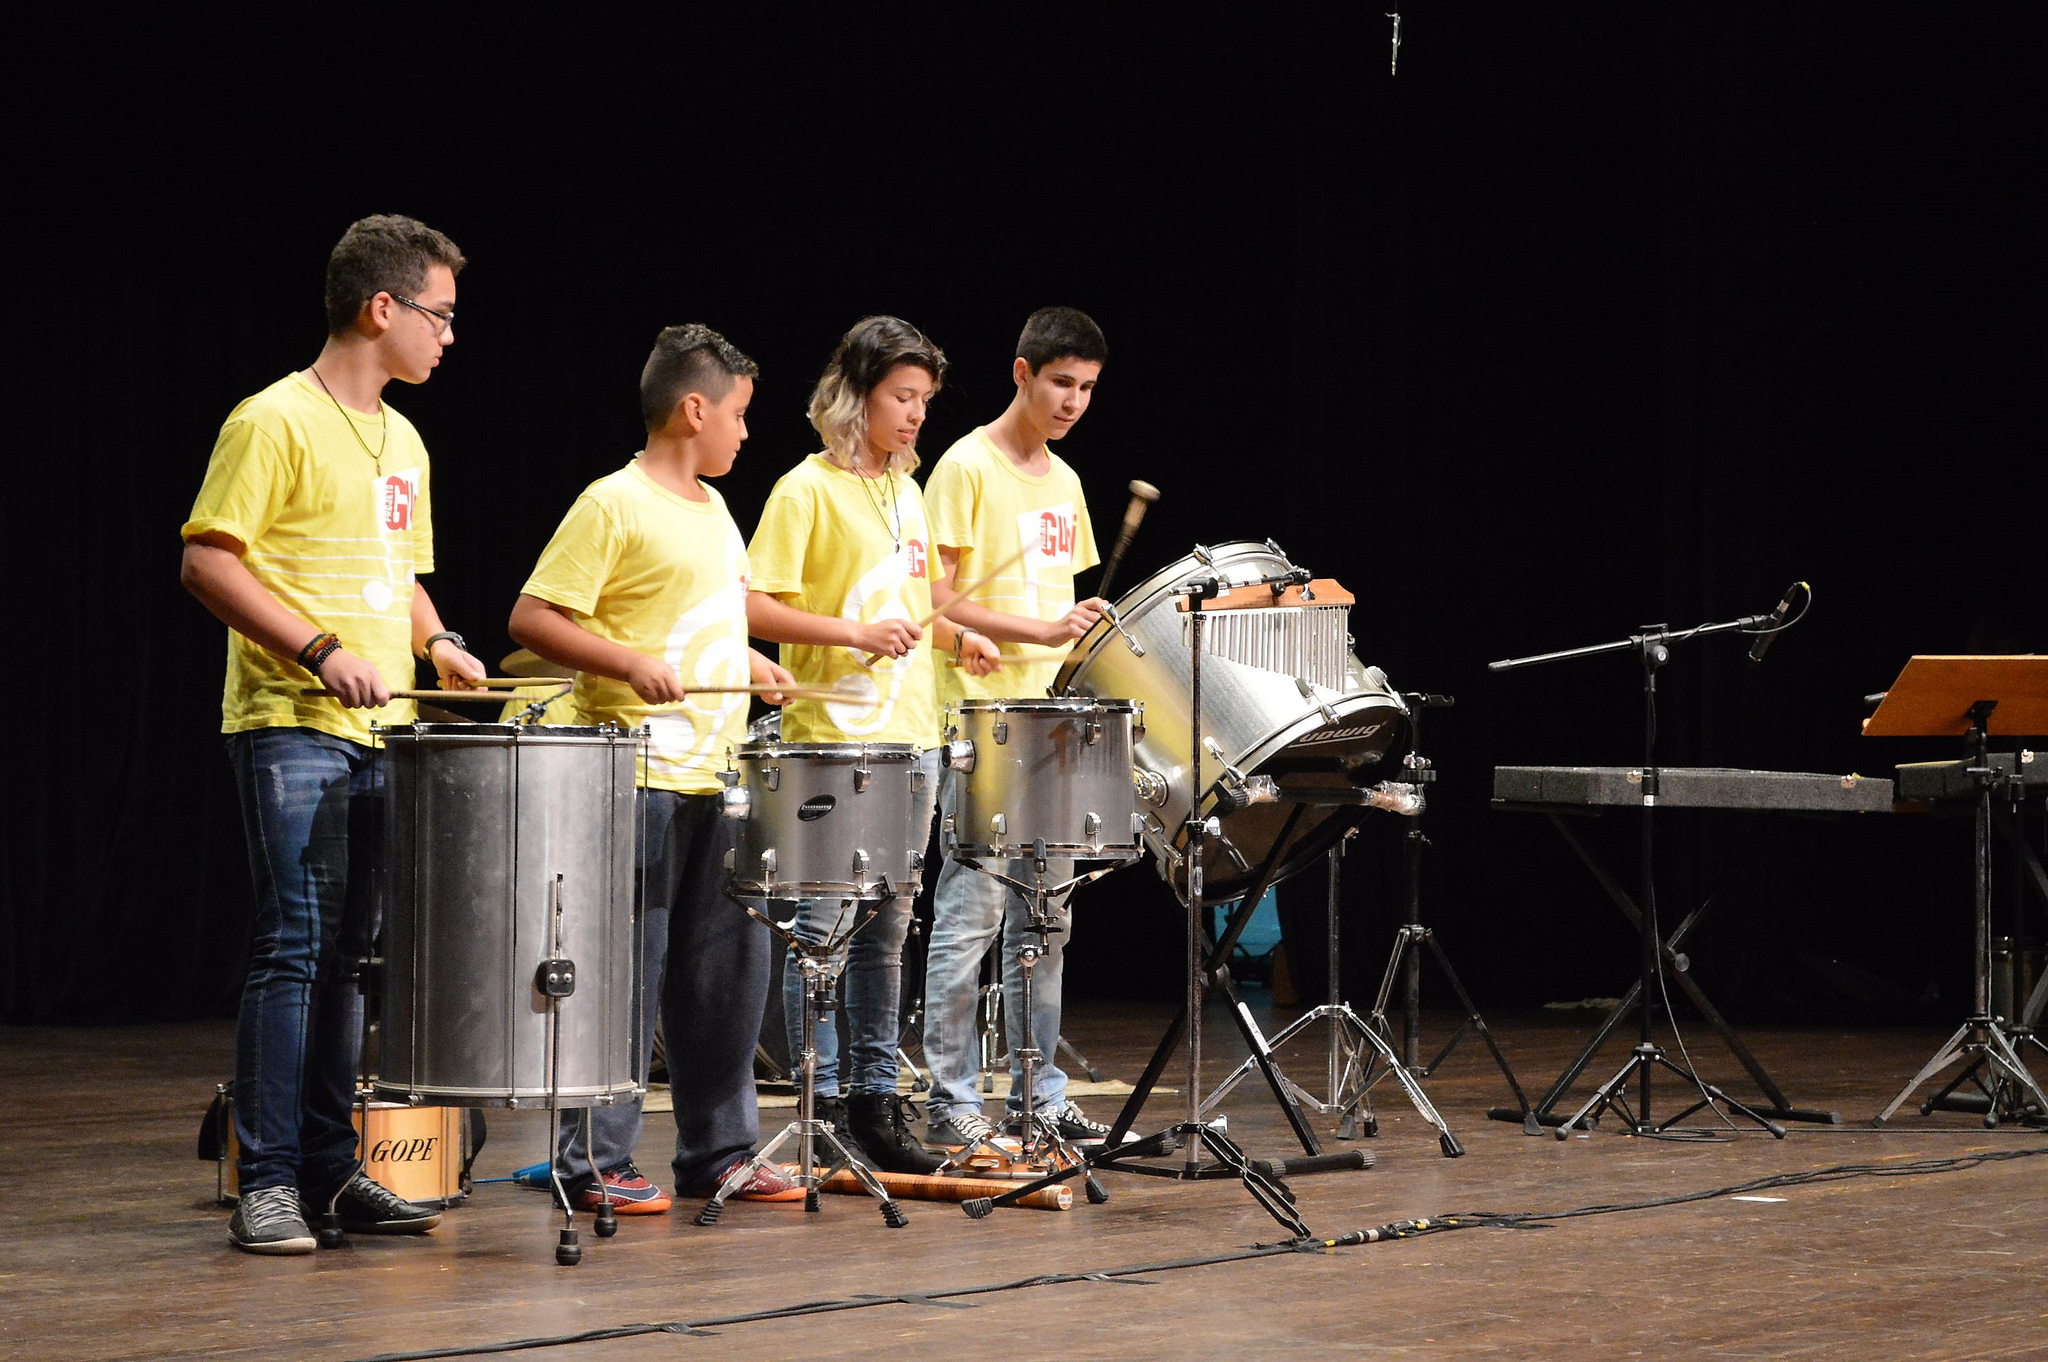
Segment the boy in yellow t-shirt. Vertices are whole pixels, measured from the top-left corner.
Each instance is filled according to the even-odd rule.
[[[920,491],[908,475],[916,467],[915,438],[944,373],[944,354],[915,328],[894,317],[870,317],[850,330],[832,356],[812,396],[809,415],[825,446],[777,481],[749,549],[757,572],[747,606],[753,635],[780,642],[785,663],[802,684],[843,690],[846,701],[795,701],[784,710],[783,740],[812,743],[859,742],[909,744],[922,752],[922,814],[904,836],[921,851],[929,830],[939,740],[932,644],[952,649],[962,641],[950,623],[919,624],[930,612],[930,538]],[[904,895],[888,903],[849,944],[844,982],[848,1049],[842,1057],[834,1027],[818,1030],[818,1111],[850,1135],[871,1164],[891,1172],[930,1173],[940,1165],[911,1136],[897,1090],[901,957],[913,905]],[[793,954],[784,975],[785,1015],[794,1052],[801,1032],[804,983]],[[840,909],[834,904],[799,904],[796,929],[805,940],[820,941]],[[969,636],[968,662],[984,670],[995,663],[994,646]]]
[[[453,339],[455,279],[465,260],[448,237],[410,218],[377,215],[352,224],[328,258],[325,293],[329,334],[316,360],[239,404],[223,425],[183,536],[182,584],[230,629],[222,725],[241,800],[255,890],[253,948],[238,1017],[234,1103],[240,1197],[229,1227],[230,1242],[247,1253],[310,1254],[317,1244],[307,1220],[333,1213],[348,1232],[422,1233],[439,1221],[433,1209],[405,1202],[358,1171],[352,1113],[363,1007],[348,957],[367,957],[375,930],[370,871],[382,862],[382,761],[370,725],[410,722],[414,706],[390,695],[413,684],[416,656],[433,663],[445,688],[485,676],[484,668],[444,626],[416,575],[434,569],[428,458],[416,430],[381,398],[388,382],[424,383]]]
[[[1015,395],[1001,416],[958,440],[934,466],[926,490],[939,564],[931,592],[960,626],[1001,642],[1002,668],[984,677],[949,669],[940,672],[940,699],[1045,697],[1070,644],[1092,626],[1108,603],[1096,597],[1075,603],[1073,578],[1099,561],[1079,479],[1048,445],[1064,437],[1088,408],[1106,357],[1106,341],[1092,319],[1071,308],[1047,308],[1030,316],[1019,339],[1012,369]],[[976,1089],[979,1048],[974,1026],[981,964],[989,948],[1000,944],[1005,1016],[1021,1018],[1023,973],[1015,952],[1029,923],[1029,902],[1019,891],[948,858],[938,871],[925,985],[925,1050],[933,1080],[927,1137],[934,1146],[954,1149],[979,1145],[992,1133]],[[1064,905],[1033,975],[1032,1041],[1045,1058],[1036,1076],[1035,1109],[1071,1141],[1100,1140],[1108,1131],[1065,1098],[1067,1077],[1057,1064],[1064,950],[1071,937],[1071,917]],[[1023,551],[1016,565],[966,599],[954,601],[956,584],[978,580]],[[957,813],[961,776],[947,769],[940,785],[941,817]],[[1010,1112],[1021,1110],[1019,1045],[1012,1043]],[[1028,865],[1015,861],[999,869],[1019,882],[1032,882]],[[1049,866],[1049,882],[1070,877],[1070,862]]]
[[[722,337],[701,325],[661,331],[640,380],[647,446],[633,461],[589,486],[565,516],[514,606],[508,631],[540,657],[575,672],[575,721],[649,730],[648,754],[638,782],[639,887],[647,1005],[639,1019],[643,1057],[651,1048],[657,1001],[667,1048],[677,1134],[673,1170],[680,1195],[709,1197],[738,1162],[750,1158],[759,1132],[752,1063],[768,987],[769,945],[764,927],[722,896],[723,864],[739,826],[720,814],[718,777],[729,748],[745,740],[746,694],[697,688],[789,684],[789,674],[747,644],[748,557],[739,531],[719,494],[702,480],[729,472],[744,439],[757,366]],[[587,1152],[580,1115],[563,1117],[557,1157],[570,1197],[586,1210],[608,1197],[619,1214],[665,1212],[672,1198],[638,1172],[632,1157],[643,1115],[639,1100],[592,1108]],[[753,1200],[800,1199],[803,1190],[771,1166],[762,1169],[734,1195]]]

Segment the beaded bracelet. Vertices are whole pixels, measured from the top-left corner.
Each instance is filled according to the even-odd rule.
[[[299,665],[309,671],[317,672],[319,659],[323,659],[340,646],[338,636],[331,632],[324,631],[317,634],[300,650],[296,660]],[[318,660],[313,656],[318,652]],[[325,647],[326,651],[318,651]]]
[[[335,653],[342,649],[342,643],[336,635],[329,633],[322,636],[324,640],[308,661],[304,664],[307,670],[317,676],[322,665]]]

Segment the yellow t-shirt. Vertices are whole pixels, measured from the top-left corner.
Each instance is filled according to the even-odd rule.
[[[921,620],[930,613],[930,539],[922,496],[914,480],[898,473],[879,483],[836,467],[819,452],[783,476],[771,491],[748,552],[755,571],[753,588],[811,613],[865,622],[887,619]],[[794,701],[783,709],[782,739],[787,742],[893,741],[930,749],[940,742],[930,628],[921,644],[903,659],[880,657],[871,666],[857,649],[784,643],[780,661],[803,686],[844,687],[854,698],[846,702]]]
[[[386,403],[383,417],[344,410],[302,374],[294,372],[237,405],[221,429],[183,538],[219,531],[244,544],[243,564],[283,606],[339,638],[349,651],[373,663],[389,687],[400,690],[414,685],[410,615],[416,574],[433,570],[428,457],[414,426]],[[230,629],[223,706],[223,732],[303,726],[367,745],[371,723],[410,723],[415,709],[410,701],[394,701],[380,709],[346,709],[336,700],[302,696],[318,679]]]
[[[708,500],[693,502],[653,482],[637,460],[589,486],[569,510],[522,591],[566,609],[590,633],[674,665],[685,686],[744,685],[750,680],[745,603],[749,580],[747,550],[719,492],[705,484]],[[729,747],[745,740],[746,694],[698,692],[674,704],[649,706],[624,682],[579,672],[573,693],[577,723],[649,727],[650,749],[641,784],[696,795],[716,792]]]
[[[1050,466],[1044,475],[1032,476],[1017,468],[989,439],[983,426],[959,439],[934,466],[925,489],[934,543],[958,550],[955,587],[969,585],[1028,546],[1024,558],[974,594],[972,601],[1002,613],[1049,621],[1065,615],[1075,603],[1073,577],[1099,560],[1079,479],[1069,465],[1047,449]],[[959,666],[938,668],[940,700],[1045,696],[1069,648],[1001,642],[1002,666],[986,677],[975,677]]]

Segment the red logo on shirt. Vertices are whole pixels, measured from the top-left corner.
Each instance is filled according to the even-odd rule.
[[[927,577],[927,559],[926,546],[921,540],[909,539],[904,546],[909,576],[914,579],[923,579]]]
[[[410,528],[416,491],[409,481],[396,475],[385,478],[380,489],[380,509],[385,529],[393,531],[404,531]]]
[[[1073,517],[1054,511],[1041,512],[1039,527],[1039,552],[1046,558],[1058,560],[1070,558],[1074,549],[1076,529]]]

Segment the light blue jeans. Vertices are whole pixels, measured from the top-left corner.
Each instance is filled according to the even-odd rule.
[[[880,911],[835,958],[843,962],[842,986],[849,1051],[841,1055],[837,1025],[829,1014],[819,1019],[815,1039],[818,1056],[816,1096],[893,1094],[898,1090],[902,955],[913,910],[913,899],[906,894],[880,906]],[[796,935],[806,942],[820,942],[865,916],[873,904],[829,899],[796,903]],[[804,984],[798,956],[793,950],[784,961],[783,990],[785,1020],[792,1060],[800,1065]],[[939,766],[938,748],[921,753],[918,765],[923,774],[921,800],[907,833],[920,852],[928,839]]]
[[[1021,1111],[1021,1023],[1024,1014],[1022,966],[1016,948],[1038,938],[1029,932],[1030,904],[1026,895],[990,875],[969,868],[948,856],[938,876],[926,968],[924,1050],[933,1085],[928,1107],[930,1119],[938,1122],[957,1111],[982,1109],[977,1084],[980,1069],[976,1014],[983,958],[992,946],[998,947],[1012,1082],[1008,1110]],[[1055,927],[1032,973],[1032,1042],[1044,1057],[1034,1084],[1034,1106],[1055,1111],[1064,1101],[1068,1078],[1055,1062],[1061,1017],[1063,959],[1073,924],[1066,899],[1053,902]],[[941,819],[957,814],[961,790],[960,775],[948,769],[941,778]],[[1023,884],[1035,882],[1029,861],[1006,861],[991,866]],[[1071,861],[1050,860],[1044,879],[1058,885],[1073,874]]]

